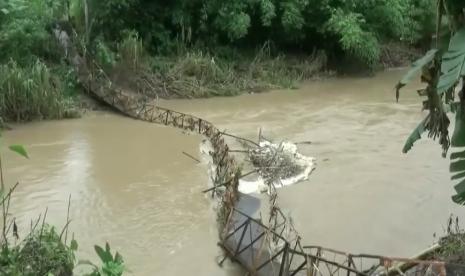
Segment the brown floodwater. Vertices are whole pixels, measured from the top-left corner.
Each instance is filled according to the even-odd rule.
[[[426,139],[418,142],[408,155],[400,153],[405,139],[423,116],[420,110],[420,100],[412,87],[405,88],[399,103],[395,102],[393,86],[405,71],[395,70],[379,73],[374,77],[350,77],[307,82],[299,89],[224,98],[164,101],[161,105],[205,118],[228,132],[255,139],[261,127],[265,137],[296,142],[311,141],[311,145],[299,145],[300,153],[317,158],[317,168],[307,181],[279,190],[279,204],[291,214],[305,244],[315,244],[360,253],[371,253],[395,256],[410,256],[434,243],[433,234],[443,235],[447,217],[453,213],[464,219],[465,211],[452,203],[453,183],[449,180],[448,159],[442,159],[440,145]],[[62,227],[65,223],[68,197],[71,193],[71,229],[80,245],[80,258],[94,259],[92,246],[107,241],[124,256],[133,275],[242,275],[237,267],[228,264],[223,270],[215,262],[218,255],[216,224],[210,201],[199,192],[207,187],[208,178],[206,165],[197,163],[184,155],[183,151],[200,158],[199,147],[202,137],[184,134],[179,130],[138,121],[114,114],[96,112],[75,120],[40,122],[16,126],[4,134],[4,144],[19,143],[26,145],[31,157],[28,161],[3,150],[8,184],[21,182],[12,204],[12,212],[23,229],[48,205],[48,221]]]

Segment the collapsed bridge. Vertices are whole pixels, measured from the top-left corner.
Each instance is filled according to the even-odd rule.
[[[143,95],[120,89],[106,77],[103,71],[95,64],[81,57],[71,44],[67,42],[66,51],[69,62],[75,66],[80,83],[97,98],[124,114],[132,118],[194,132],[207,138],[212,147],[211,158],[215,167],[212,187],[206,191],[218,200],[217,216],[219,232],[219,246],[225,251],[225,256],[238,263],[251,275],[272,275],[281,276],[304,275],[342,275],[350,276],[354,275],[379,276],[404,275],[465,275],[465,266],[432,260],[424,260],[429,254],[423,254],[414,259],[389,257],[363,254],[353,254],[316,246],[302,246],[301,238],[289,220],[279,208],[275,188],[270,184],[269,191],[269,217],[265,220],[257,218],[252,208],[248,208],[247,197],[238,191],[239,181],[244,175],[231,152],[225,138],[226,134],[211,123],[201,118],[161,107]],[[59,41],[66,40],[67,34],[61,29],[54,30]]]

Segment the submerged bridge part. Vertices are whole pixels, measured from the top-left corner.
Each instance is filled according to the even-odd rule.
[[[301,238],[295,230],[290,220],[283,214],[278,205],[274,185],[269,186],[270,215],[266,222],[255,217],[254,210],[247,201],[248,196],[238,192],[239,181],[243,174],[226,142],[224,133],[213,124],[201,118],[157,106],[154,102],[142,95],[121,89],[109,80],[103,71],[94,63],[80,56],[66,32],[57,28],[53,31],[65,50],[68,62],[76,67],[80,83],[93,95],[122,113],[132,118],[173,127],[193,132],[206,137],[212,145],[211,157],[215,168],[213,186],[205,191],[218,199],[217,217],[219,232],[219,246],[223,248],[226,256],[242,265],[251,275],[283,276],[302,275],[312,276],[321,275],[336,275],[353,276],[358,275],[375,276],[408,275],[465,275],[465,266],[430,260],[424,260],[424,255],[415,259],[399,258],[362,254],[353,254],[316,246],[305,246],[301,244]]]

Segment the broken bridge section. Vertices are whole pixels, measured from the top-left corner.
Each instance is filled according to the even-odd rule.
[[[276,276],[292,276],[296,275],[319,276],[393,276],[397,275],[420,276],[442,276],[451,275],[456,276],[465,275],[465,266],[436,261],[402,258],[394,258],[382,256],[363,254],[352,254],[319,246],[302,246],[300,237],[291,242],[281,235],[284,231],[283,227],[272,230],[260,221],[239,210],[233,208],[231,218],[226,228],[226,234],[219,244],[225,251],[229,258],[241,264],[251,275]]]

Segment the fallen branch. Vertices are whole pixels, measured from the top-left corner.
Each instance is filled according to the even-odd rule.
[[[257,147],[261,146],[259,144],[251,140],[244,138],[240,137],[230,134],[229,134],[225,132],[221,132],[222,135],[224,135],[235,138],[236,139],[245,141],[253,144],[257,146]]]
[[[199,163],[201,163],[201,161],[189,154],[183,151],[182,153],[188,157],[194,160]]]
[[[230,153],[249,153],[249,151],[247,150],[229,150]]]

